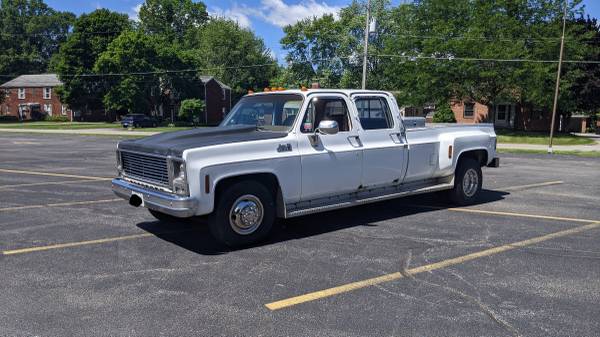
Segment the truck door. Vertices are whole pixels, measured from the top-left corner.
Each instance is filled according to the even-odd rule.
[[[358,95],[353,97],[361,127],[360,138],[363,148],[362,186],[367,187],[391,185],[401,183],[405,177],[408,160],[408,147],[403,125],[397,109],[391,110],[390,105],[395,102],[388,100],[385,95]]]
[[[301,158],[301,169],[302,183],[301,200],[304,201],[326,196],[331,196],[356,191],[361,184],[362,162],[362,145],[358,137],[357,126],[351,119],[349,111],[350,102],[344,95],[336,94],[317,94],[308,96],[308,105],[296,129],[298,136],[298,141]],[[335,120],[339,126],[339,132],[335,134],[323,134],[314,132],[321,120]]]

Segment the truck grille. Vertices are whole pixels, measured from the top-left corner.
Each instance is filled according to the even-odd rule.
[[[161,157],[121,151],[121,161],[123,170],[126,176],[133,179],[137,179],[152,184],[168,187],[169,185],[169,179],[167,159],[165,157]]]

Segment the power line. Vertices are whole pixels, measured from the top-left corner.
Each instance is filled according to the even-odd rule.
[[[372,56],[378,57],[393,58],[401,58],[411,60],[425,59],[429,60],[448,61],[465,61],[488,62],[516,63],[539,63],[550,64],[559,63],[559,60],[546,60],[524,59],[517,59],[519,58],[511,59],[485,58],[468,57],[440,56],[415,56],[405,55],[383,54],[376,54]],[[563,60],[562,63],[581,64],[600,64],[600,61],[584,60]]]
[[[227,66],[200,68],[196,68],[173,70],[159,70],[136,72],[104,73],[63,74],[59,76],[62,78],[89,78],[135,76],[164,75],[194,73],[233,69],[239,69],[258,68],[278,65],[277,61],[272,62],[248,65]],[[419,56],[388,54],[370,54],[371,57],[384,58],[399,58],[411,61],[418,60],[451,61],[478,62],[518,63],[558,64],[559,60],[543,60],[515,58],[511,59],[489,58],[465,57],[443,56]],[[289,65],[321,62],[355,58],[359,56],[353,55],[351,56],[339,56],[327,58],[319,58],[300,61],[289,62]],[[588,60],[563,60],[562,63],[577,64],[600,64],[600,61]],[[0,75],[0,77],[11,78],[17,77],[20,75]]]
[[[73,78],[83,78],[106,77],[136,76],[159,75],[179,74],[186,73],[195,73],[234,69],[239,69],[258,68],[270,66],[277,66],[279,61],[273,61],[271,62],[248,65],[223,66],[213,67],[172,70],[158,70],[134,72],[108,73],[94,73],[72,74],[58,74],[62,78],[70,77]],[[318,58],[300,61],[289,62],[288,65],[301,64],[347,59],[354,57],[355,56],[335,56],[337,57],[323,58]],[[0,75],[0,77],[6,77],[13,78],[21,75]]]

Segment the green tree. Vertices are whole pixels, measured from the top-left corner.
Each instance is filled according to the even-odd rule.
[[[192,0],[146,0],[142,5],[139,12],[140,26],[143,30],[151,34],[162,34],[172,39],[181,40],[189,29],[203,25],[208,19],[208,14],[204,2],[192,2]]]
[[[118,74],[109,77],[108,83],[109,88],[103,98],[103,102],[106,109],[122,113],[147,113],[157,114],[161,108],[166,113],[165,109],[171,109],[176,101],[199,94],[195,80],[194,74],[169,70],[176,70],[189,69],[190,65],[183,62],[178,55],[178,51],[163,36],[150,35],[137,31],[126,31],[109,44],[106,51],[101,54],[94,67],[94,72]]]
[[[208,23],[191,31],[186,40],[184,47],[183,58],[200,71],[202,75],[211,75],[232,87],[234,99],[246,93],[248,89],[261,89],[269,85],[269,81],[277,75],[277,64],[270,54],[270,50],[265,47],[264,42],[250,31],[242,28],[235,22],[219,18],[212,18]]]
[[[280,42],[288,54],[286,58],[289,64],[289,71],[296,85],[302,84],[307,85],[314,81],[318,81],[322,87],[332,87],[355,88],[361,85],[363,45],[366,14],[366,2],[354,0],[348,7],[342,8],[337,19],[332,15],[327,15],[305,19],[284,28],[285,35]],[[373,0],[371,3],[372,15],[377,21],[376,29],[369,37],[370,43],[369,54],[375,54],[381,52],[383,39],[389,29],[389,0]],[[373,88],[380,87],[381,73],[378,59],[370,58],[368,63],[369,75],[368,87]]]
[[[574,68],[580,72],[581,76],[574,84],[571,88],[571,94],[574,99],[578,110],[587,114],[593,116],[600,112],[600,67],[596,64],[582,64],[578,65],[569,65],[569,67]],[[585,37],[585,41],[589,44],[591,48],[586,60],[596,61],[600,61],[600,23],[594,18],[584,18],[582,17],[571,23],[575,25],[574,30],[577,35]]]
[[[390,33],[386,38],[384,54],[394,56],[383,58],[385,74],[388,79],[387,88],[396,88],[400,91],[399,99],[402,103],[419,105],[431,100],[446,101],[452,98],[465,98],[491,105],[495,101],[507,100],[544,107],[551,106],[557,63],[478,61],[472,59],[512,59],[557,60],[559,49],[563,1],[547,0],[530,1],[526,0],[473,1],[467,0],[420,0],[410,4],[402,5],[392,11],[393,24]],[[567,30],[566,54],[571,59],[582,59],[589,49],[580,36],[576,35],[572,29]],[[563,89],[561,93],[561,107],[566,110],[571,102],[567,89],[578,79],[577,71],[567,71],[563,77]],[[579,14],[579,1],[571,1],[569,9],[569,18]]]
[[[443,102],[443,103],[436,105],[436,110],[434,114],[432,119],[434,123],[456,123],[456,120],[453,112],[448,102]]]
[[[107,90],[107,84],[103,77],[82,77],[77,75],[92,73],[94,66],[100,55],[107,49],[108,45],[124,31],[132,28],[127,15],[114,12],[104,9],[100,9],[87,14],[83,14],[75,21],[72,33],[61,47],[59,52],[52,58],[51,69],[59,75],[64,85],[59,91],[62,101],[68,104],[72,109],[84,111],[102,109],[102,99]]]
[[[41,0],[0,0],[0,74],[11,77],[23,74],[43,73],[47,71],[49,61],[52,55],[58,51],[60,45],[67,37],[71,24],[75,17],[72,13],[56,11],[49,7]]]
[[[199,117],[205,108],[205,101],[198,99],[187,99],[182,101],[178,113],[178,117],[185,120],[190,121],[195,119],[195,117]]]

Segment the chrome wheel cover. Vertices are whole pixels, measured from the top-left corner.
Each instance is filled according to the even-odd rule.
[[[479,182],[479,178],[477,173],[475,169],[470,168],[465,172],[462,183],[463,191],[464,195],[469,198],[474,196],[478,189]]]
[[[253,195],[243,195],[234,202],[229,213],[229,220],[231,228],[237,233],[241,235],[247,235],[251,234],[257,230],[262,222],[264,214],[264,208],[259,198]]]

